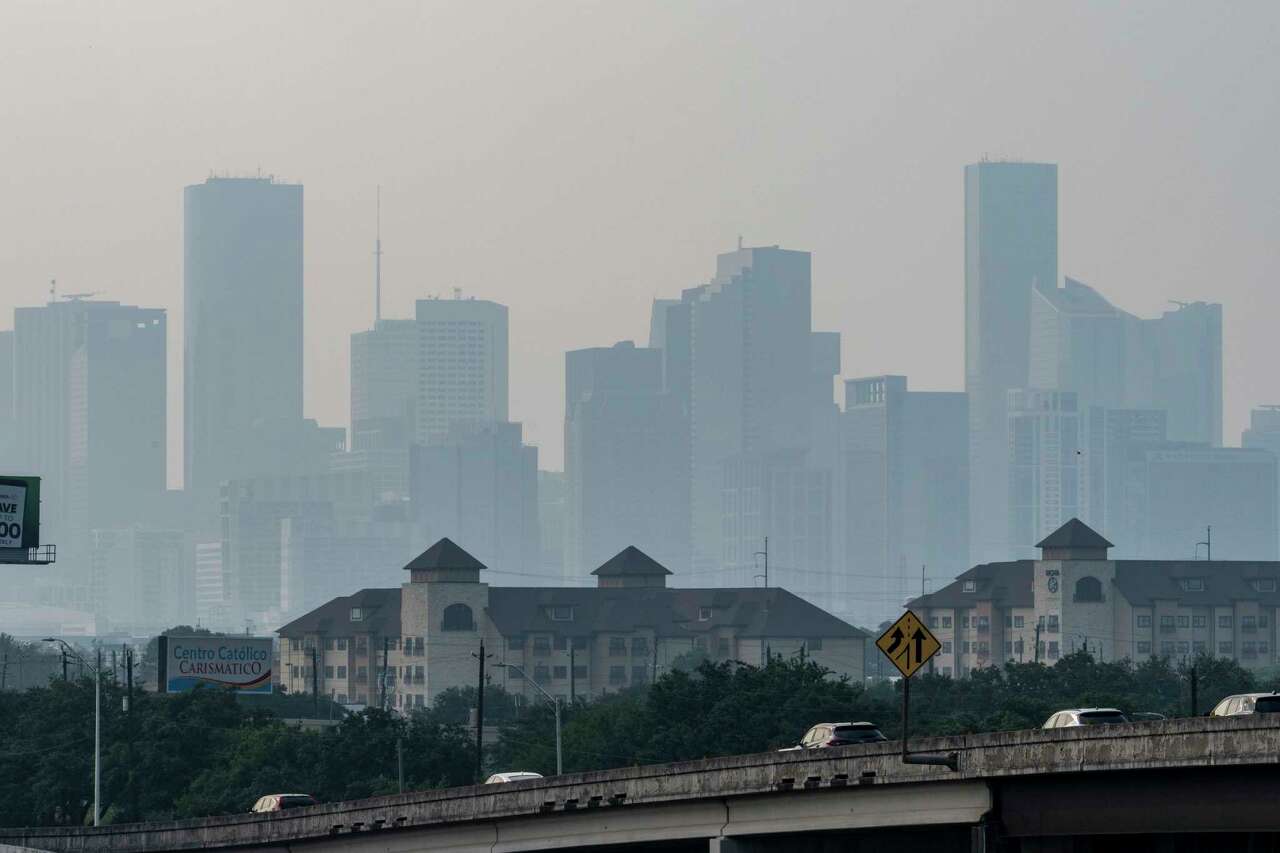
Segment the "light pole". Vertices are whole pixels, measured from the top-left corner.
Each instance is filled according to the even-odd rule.
[[[98,647],[96,666],[90,666],[94,674],[95,685],[94,738],[93,825],[98,828],[100,821],[101,740],[101,649]],[[44,638],[44,642],[59,643],[65,659],[68,655],[73,656],[86,665],[84,658],[62,639],[51,637]]]
[[[551,695],[534,680],[529,679],[522,667],[514,664],[498,663],[497,666],[518,671],[526,682],[531,683],[540,694],[553,703],[555,722],[556,775],[562,775],[561,711],[560,701],[558,697]]]

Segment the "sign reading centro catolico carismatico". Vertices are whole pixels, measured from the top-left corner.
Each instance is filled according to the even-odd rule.
[[[159,658],[161,666],[159,682],[165,692],[184,692],[201,685],[248,693],[272,693],[272,670],[273,648],[271,638],[194,636],[161,636]]]

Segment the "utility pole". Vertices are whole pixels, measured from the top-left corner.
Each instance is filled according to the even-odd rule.
[[[652,677],[651,682],[656,683],[658,676],[658,636],[655,629],[652,656]]]
[[[319,676],[317,658],[317,648],[313,645],[311,652],[312,667],[313,671],[312,676],[314,717],[319,720]]]
[[[132,717],[133,697],[133,678],[134,656],[132,647],[125,649],[126,685],[125,708],[127,719],[126,725],[129,768],[127,779],[131,812],[130,816],[135,821],[141,820],[138,805],[138,794],[136,780],[136,769],[133,742],[133,721]]]
[[[384,642],[382,672],[380,682],[380,700],[379,705],[382,710],[386,711],[386,694],[388,670],[389,637],[384,637]]]
[[[1035,644],[1034,663],[1040,663],[1040,638],[1042,626],[1042,622],[1038,618],[1035,628]]]
[[[576,672],[574,638],[570,638],[569,644],[570,646],[570,701],[571,705],[576,703]],[[656,643],[655,645],[655,658],[656,656]]]
[[[1191,716],[1194,717],[1198,715],[1198,674],[1197,667],[1194,663],[1191,668],[1190,677],[1190,690]]]
[[[95,827],[99,826],[100,820],[101,749],[101,696],[102,666],[102,652],[99,646],[96,651],[96,668],[94,673],[95,683],[95,707],[94,730],[95,749],[94,760],[94,782],[93,823]]]
[[[396,742],[398,781],[398,792],[403,794],[404,788],[403,750],[403,739],[399,736]]]
[[[764,586],[767,590],[769,586],[768,573],[768,537],[767,534],[764,538],[764,550],[762,551],[754,552],[754,556],[762,556],[764,560],[764,576],[763,574]]]
[[[68,679],[68,656],[65,648],[61,648],[62,662],[62,679],[65,683]]]
[[[485,680],[485,661],[486,657],[483,639],[481,637],[478,656],[477,712],[476,723],[476,784],[482,783],[483,763],[483,731]]]

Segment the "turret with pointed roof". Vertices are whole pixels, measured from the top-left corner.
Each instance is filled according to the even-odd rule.
[[[430,582],[479,582],[479,571],[487,567],[450,539],[446,537],[441,539],[403,567],[411,573],[411,582],[417,583]]]
[[[1062,561],[1085,560],[1107,560],[1107,550],[1114,545],[1077,518],[1073,518],[1035,545],[1042,550],[1042,560],[1058,560]]]
[[[666,587],[666,576],[673,574],[662,565],[634,546],[629,546],[591,572],[598,578],[598,588],[659,587]]]

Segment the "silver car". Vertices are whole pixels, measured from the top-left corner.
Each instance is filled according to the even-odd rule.
[[[1280,712],[1280,694],[1272,693],[1251,693],[1229,696],[1220,701],[1208,715],[1217,717]]]
[[[1114,724],[1130,722],[1120,710],[1112,708],[1080,708],[1065,710],[1055,713],[1043,724],[1042,728],[1047,729]]]

